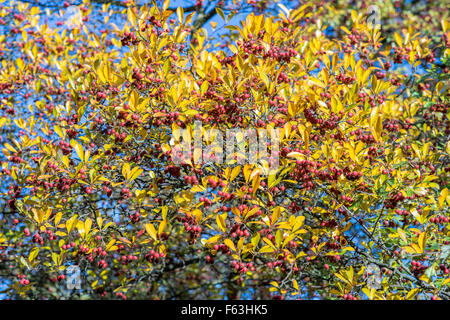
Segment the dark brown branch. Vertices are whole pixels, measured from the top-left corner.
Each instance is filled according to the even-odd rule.
[[[214,8],[205,14],[203,10],[199,12],[195,20],[193,25],[192,34],[196,32],[199,29],[207,22],[213,17],[217,14],[217,12],[215,8]]]

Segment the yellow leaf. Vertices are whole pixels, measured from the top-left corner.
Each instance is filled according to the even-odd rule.
[[[220,235],[215,235],[217,236],[214,236],[208,239],[207,242],[209,244],[213,244],[217,242],[221,237]]]
[[[183,23],[184,17],[184,12],[182,7],[178,7],[176,11],[177,11],[177,16],[180,23]]]
[[[293,279],[293,285],[296,290],[299,290],[298,284],[296,279]]]
[[[167,218],[168,208],[167,206],[163,206],[161,212],[162,217],[165,221]]]
[[[99,216],[96,218],[97,224],[99,227],[101,229],[103,225],[103,218],[102,220],[101,216]]]
[[[245,238],[241,237],[239,241],[238,240],[237,248],[239,252],[240,252],[243,246],[243,244],[245,240]]]
[[[419,237],[418,243],[422,253],[423,251],[424,253],[426,244],[427,237],[426,232],[424,232],[420,234]]]
[[[450,283],[450,278],[445,279],[442,283],[442,287],[443,286]]]
[[[411,254],[415,254],[416,252],[416,250],[412,247],[410,246],[406,246],[402,248],[404,251]]]
[[[344,26],[339,27],[342,29],[340,30],[342,30],[349,35],[352,33]]]
[[[276,250],[272,247],[268,245],[264,246],[259,250],[259,253],[271,253],[275,251]]]
[[[255,236],[251,239],[251,242],[254,248],[256,248],[259,243],[260,239],[260,234],[257,232]]]
[[[34,247],[30,252],[28,259],[30,263],[35,259],[39,252],[39,248],[38,247]]]
[[[411,247],[415,250],[416,253],[423,253],[423,251],[418,245],[413,243],[412,245],[411,243]]]
[[[256,192],[258,189],[260,185],[260,176],[258,173],[253,180],[252,185],[253,192],[253,196],[255,196]]]
[[[295,232],[296,231],[302,226],[305,219],[305,217],[303,216],[297,216],[294,224],[292,230],[292,232]]]
[[[352,283],[354,275],[353,267],[351,265],[350,268],[347,270],[346,271],[347,278],[350,284],[351,283]]]
[[[87,234],[88,234],[91,228],[92,224],[92,220],[89,218],[88,217],[85,221],[84,227],[86,235]]]
[[[134,11],[133,7],[128,7],[127,9],[127,13],[128,21],[131,22],[131,23],[133,27],[136,26],[136,15]]]
[[[64,213],[60,212],[56,214],[54,219],[54,223],[55,227],[58,225],[60,220],[61,220],[63,214]]]
[[[122,168],[122,175],[127,179],[128,179],[129,171],[130,171],[130,167],[129,163],[125,163]]]
[[[342,281],[346,283],[349,283],[349,281],[344,277],[340,274],[338,273],[333,274],[340,279]]]
[[[116,240],[115,239],[111,239],[108,244],[107,244],[105,249],[107,250],[105,251],[114,251],[110,249],[112,249],[114,244],[115,244]]]
[[[273,243],[272,241],[265,237],[264,236],[263,241],[273,248],[274,249],[276,250],[277,248]]]
[[[413,288],[415,289],[410,290],[407,295],[406,300],[411,300],[416,296],[419,291],[419,289],[417,288]]]
[[[70,233],[73,229],[75,225],[75,224],[77,221],[77,215],[75,215],[73,216],[67,220],[65,224],[66,226],[67,232]]]
[[[261,71],[259,75],[266,88],[269,88],[269,83],[270,81],[267,75],[265,74],[267,73],[262,72]]]
[[[396,42],[399,48],[403,47],[402,46],[402,37],[397,33],[395,33],[394,36]]]
[[[251,165],[247,164],[248,165],[245,165],[243,170],[244,176],[245,179],[247,183],[248,183],[250,175],[252,171],[251,169]]]
[[[222,231],[225,232],[226,230],[225,222],[221,215],[217,215],[216,218],[216,220],[217,224]]]
[[[84,161],[84,152],[82,146],[77,142],[73,140],[71,144],[72,146],[75,150],[78,156],[81,161]]]
[[[130,182],[134,180],[138,177],[140,176],[140,175],[143,171],[143,169],[138,168],[140,167],[135,167],[129,174],[129,179],[128,179]]]
[[[167,220],[163,220],[160,224],[158,230],[158,235],[161,235],[165,228],[167,224]]]
[[[197,224],[198,223],[200,223],[202,219],[202,211],[198,209],[196,209],[191,213],[195,216]]]
[[[362,289],[363,293],[365,293],[370,300],[373,300],[375,293],[376,289],[375,288],[371,288],[371,289],[365,287],[365,288]]]
[[[444,202],[447,198],[448,194],[448,189],[446,188],[442,190],[438,199],[439,207],[442,208]]]
[[[169,59],[167,59],[164,64],[163,67],[163,72],[166,77],[169,73],[171,68],[171,63]]]
[[[251,209],[252,210],[247,211],[245,215],[244,214],[244,219],[248,217],[250,217],[254,214],[259,210],[259,207],[255,207]]]
[[[231,171],[230,182],[232,182],[240,172],[241,168],[240,166],[235,166],[237,167],[233,168],[232,173]]]
[[[236,249],[233,242],[229,239],[225,239],[224,242],[229,248],[235,252],[236,252]]]
[[[380,114],[380,109],[381,108],[377,107],[372,109],[370,120],[371,130],[374,137],[378,143],[381,139],[382,125],[382,118]]]
[[[273,211],[271,219],[272,226],[273,225],[277,222],[279,218],[281,213],[281,209],[280,207],[276,207]]]
[[[147,223],[146,225],[145,223],[145,228],[148,234],[156,241],[157,239],[157,235],[155,227],[151,223]]]

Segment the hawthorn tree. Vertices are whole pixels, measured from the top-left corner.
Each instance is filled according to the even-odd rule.
[[[167,2],[144,3],[97,0],[76,5],[31,1],[3,1],[0,10],[0,141],[2,145],[0,183],[0,297],[14,299],[97,298],[116,299],[315,299],[450,299],[449,151],[448,90],[449,46],[448,17],[439,7],[440,1],[380,1],[380,23],[369,23],[366,2],[340,1],[299,1],[288,5],[271,1],[215,1],[174,8]],[[193,132],[196,121],[202,124],[202,137],[211,137],[212,129],[224,134],[230,129],[265,129],[278,134],[279,150],[266,146],[279,160],[279,167],[271,171],[267,162],[241,164],[236,161],[213,162],[209,153],[200,154],[192,148],[191,159],[180,164],[173,157],[173,132]],[[66,268],[75,265],[81,269],[81,290],[66,290]],[[237,12],[249,12],[239,25],[229,23]],[[203,138],[202,149],[207,150],[215,141]],[[69,17],[63,13],[78,7]],[[214,33],[225,26],[226,33]]]

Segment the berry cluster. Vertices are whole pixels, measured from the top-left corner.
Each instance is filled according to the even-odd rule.
[[[405,200],[405,196],[401,193],[403,192],[398,192],[394,194],[391,194],[388,199],[385,200],[385,207],[388,209],[394,209],[397,205],[398,203],[403,201]]]
[[[234,260],[230,263],[236,272],[243,273],[247,273],[250,269],[250,271],[254,271],[256,270],[252,262],[245,263]]]
[[[149,253],[145,255],[145,259],[151,263],[157,263],[161,260],[159,259],[165,256],[164,255],[157,252],[152,249]]]

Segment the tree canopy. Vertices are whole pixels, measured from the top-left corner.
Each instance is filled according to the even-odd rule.
[[[377,1],[371,8],[366,1],[198,1],[190,3],[146,2],[96,0],[77,2],[0,0],[0,277],[0,297],[12,299],[100,299],[450,299],[450,291],[449,98],[449,18],[440,1]],[[218,156],[213,131],[224,136],[235,128],[245,132],[260,128],[279,137],[276,145],[267,142],[268,160],[250,164],[248,152],[230,161],[212,161]],[[200,122],[202,141],[182,164],[174,159],[178,131],[188,142]],[[67,267],[79,266],[82,281],[80,290],[67,290]],[[238,134],[237,140],[249,150],[253,144]],[[270,167],[276,157],[279,166]]]

